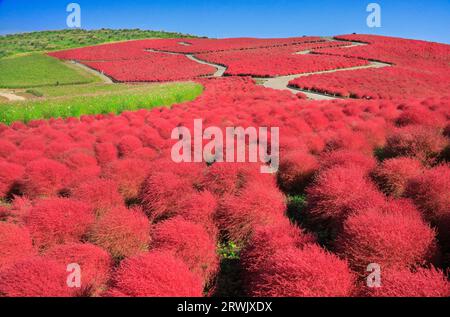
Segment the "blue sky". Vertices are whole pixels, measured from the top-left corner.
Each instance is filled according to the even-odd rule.
[[[70,1],[52,0],[0,0],[0,34],[39,30],[66,29],[66,5],[71,2],[79,2],[82,12],[82,27],[87,29],[108,28],[136,28],[175,31],[213,37],[283,37],[303,35],[332,35],[356,32],[361,33],[378,34],[436,41],[450,44],[450,0],[278,0],[184,0],[141,0],[125,1],[103,0],[74,0]],[[366,6],[371,2],[380,3],[382,10],[382,28],[369,28],[366,24],[367,13]]]

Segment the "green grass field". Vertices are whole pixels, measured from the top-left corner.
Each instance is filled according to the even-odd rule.
[[[11,57],[0,59],[0,88],[27,88],[51,85],[56,85],[79,84],[100,81],[98,77],[74,67],[74,66],[69,67],[68,65],[54,58],[38,53],[34,53],[28,55]]]
[[[106,114],[110,113],[119,114],[124,111],[128,110],[132,111],[140,109],[147,109],[164,106],[170,106],[174,104],[193,100],[203,92],[203,87],[197,83],[188,82],[186,83],[179,83],[157,84],[141,85],[101,84],[91,86],[87,85],[82,89],[77,91],[72,88],[78,88],[84,86],[64,86],[49,88],[41,88],[41,94],[48,96],[52,95],[54,97],[30,99],[26,101],[6,102],[0,102],[0,122],[8,125],[16,121],[27,122],[38,119],[78,117],[82,115],[101,114]]]
[[[95,45],[103,43],[128,40],[150,38],[166,38],[189,37],[194,37],[191,35],[160,31],[154,31],[134,29],[123,29],[115,30],[107,29],[93,30],[72,29],[68,30],[48,31],[25,33],[0,36],[0,58],[26,52],[42,52],[58,50],[86,46]]]

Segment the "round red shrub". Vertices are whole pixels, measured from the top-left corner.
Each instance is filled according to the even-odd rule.
[[[16,164],[0,161],[0,198],[5,198],[8,194],[14,185],[22,178],[24,170],[22,166]]]
[[[97,216],[101,216],[109,211],[109,210],[123,205],[124,203],[123,199],[118,190],[118,186],[114,181],[101,179],[94,179],[83,183],[77,187],[73,190],[72,197],[79,200],[90,204]]]
[[[35,253],[33,249],[31,237],[28,229],[14,224],[4,222],[0,222],[0,271],[9,265],[33,255]]]
[[[0,158],[6,158],[12,154],[17,150],[17,148],[15,144],[7,140],[3,139],[1,139],[0,142]]]
[[[370,288],[364,287],[363,294],[367,296],[378,297],[450,297],[450,285],[445,275],[440,271],[433,268],[430,269],[420,268],[413,272],[407,269],[390,269],[381,271],[381,287],[377,288]]]
[[[80,241],[94,222],[94,217],[92,209],[89,205],[76,200],[64,198],[52,198],[39,201],[32,207],[26,220],[34,242],[36,246],[42,249],[46,249],[55,245]]]
[[[26,195],[31,198],[36,198],[42,196],[55,196],[65,188],[70,178],[70,171],[67,167],[60,163],[49,159],[41,159],[30,162],[26,166],[23,178],[23,190]]]
[[[17,150],[12,153],[8,158],[9,162],[25,166],[30,162],[34,161],[38,159],[43,158],[43,154],[41,151],[25,150]]]
[[[392,134],[388,136],[385,150],[387,157],[392,157],[405,156],[415,158],[425,164],[430,164],[434,163],[441,152],[448,144],[448,140],[442,135],[438,129],[430,127],[418,126],[408,126],[403,128],[395,130]]]
[[[216,252],[216,241],[212,239],[201,225],[187,221],[180,217],[177,217],[157,224],[152,231],[152,247],[161,250],[173,251],[177,258],[181,259],[187,264],[191,271],[201,277],[205,284],[213,278],[217,271],[219,262]]]
[[[426,219],[438,227],[439,236],[444,247],[449,248],[450,236],[449,230],[450,224],[450,165],[442,165],[426,171],[421,175],[411,180],[407,186],[406,195],[414,200],[415,203],[424,214]]]
[[[246,288],[250,296],[261,297],[346,297],[352,295],[354,288],[354,277],[348,267],[347,262],[340,259],[336,256],[323,250],[320,246],[309,244],[300,249],[294,248],[281,249],[276,252],[266,259],[259,271],[248,278]]]
[[[122,207],[112,209],[97,220],[88,235],[89,241],[101,247],[109,252],[114,258],[119,259],[135,255],[139,253],[147,250],[150,242],[150,223],[147,217],[138,209],[129,209]]]
[[[208,191],[204,191],[198,193],[196,192],[191,195],[188,195],[181,203],[180,209],[177,212],[177,216],[178,215],[189,221],[202,225],[213,239],[216,239],[218,232],[214,219],[216,210],[218,206],[218,202],[216,197]]]
[[[13,265],[9,266],[8,269],[0,271],[0,294],[7,297],[68,297],[72,295],[73,289],[67,286],[67,275],[66,268],[62,265],[54,261],[47,259],[38,257],[34,257],[17,262]]]
[[[346,150],[338,150],[340,151],[325,152],[321,157],[320,161],[322,170],[329,169],[334,167],[357,168],[362,170],[367,173],[377,166],[376,160],[372,156],[368,156],[363,154],[359,152]]]
[[[309,243],[315,243],[315,237],[310,234],[304,232],[296,226],[291,224],[288,218],[287,218],[273,225],[261,226],[256,226],[246,246],[241,250],[240,257],[243,269],[249,274],[254,274],[260,271],[263,267],[263,263],[275,253],[279,250],[284,250],[292,247],[301,248]],[[246,273],[242,278],[246,279]]]
[[[134,297],[202,297],[202,280],[192,273],[184,262],[174,257],[173,253],[156,251],[154,252],[146,253],[130,258],[124,260],[121,264],[115,276],[115,290],[121,294]]]
[[[79,265],[81,270],[81,288],[77,291],[79,295],[97,295],[101,290],[105,288],[110,276],[110,272],[112,265],[112,259],[106,251],[94,245],[87,243],[70,243],[64,245],[56,246],[45,253],[45,257],[56,261],[66,267],[70,264],[75,263]]]
[[[314,218],[340,223],[349,215],[354,214],[371,207],[378,207],[383,205],[385,200],[382,194],[376,190],[375,186],[365,177],[365,173],[361,169],[355,168],[336,167],[324,171],[320,173],[312,186],[307,189],[308,197],[308,210],[310,215]]]
[[[292,151],[284,154],[281,158],[278,174],[278,181],[282,189],[289,192],[302,192],[312,179],[319,166],[317,159],[312,155],[300,150],[298,151]]]
[[[154,221],[167,218],[178,214],[182,208],[185,198],[190,196],[195,192],[186,179],[181,177],[170,171],[157,171],[150,173],[143,184],[141,196],[144,208],[149,217]]]
[[[435,231],[426,223],[422,219],[419,212],[410,204],[403,202],[398,204],[392,203],[388,204],[381,210],[372,208],[349,217],[345,222],[342,230],[335,244],[337,252],[348,259],[352,267],[359,273],[363,273],[370,263],[378,263],[382,268],[401,267],[412,267],[425,264],[432,259],[436,250]]]
[[[142,148],[143,145],[141,140],[137,137],[132,135],[124,135],[119,141],[117,145],[119,156],[123,157],[127,156],[137,149]]]
[[[109,163],[117,159],[118,157],[118,152],[116,147],[113,143],[109,142],[104,142],[106,143],[96,143],[94,147],[97,160],[99,164],[104,165]]]
[[[104,178],[110,179],[114,181],[118,184],[120,194],[124,197],[125,200],[132,200],[138,198],[141,191],[141,187],[148,173],[150,167],[148,162],[136,159],[126,159],[122,160],[117,160],[112,162],[105,167],[102,174]]]
[[[384,161],[379,167],[374,170],[372,176],[379,187],[385,194],[400,198],[404,193],[409,180],[421,174],[423,169],[421,162],[415,159],[404,157],[389,159]]]
[[[224,196],[218,208],[217,219],[219,227],[227,238],[232,241],[239,244],[244,244],[247,239],[256,225],[267,225],[276,223],[285,217],[286,203],[285,198],[281,192],[274,186],[270,186],[260,182],[250,182],[236,195],[232,195]]]

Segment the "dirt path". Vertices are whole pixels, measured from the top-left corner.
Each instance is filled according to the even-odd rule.
[[[26,100],[26,98],[22,96],[20,96],[10,92],[0,92],[0,96],[5,98],[9,101],[22,101]]]
[[[302,77],[319,74],[334,73],[334,72],[358,70],[363,69],[388,67],[392,66],[392,64],[375,61],[369,61],[369,65],[360,66],[322,71],[297,74],[286,76],[281,76],[266,78],[261,78],[254,75],[252,78],[261,82],[264,87],[280,90],[286,90],[296,94],[300,92],[304,93],[309,99],[318,100],[324,100],[343,99],[342,97],[304,90],[299,88],[290,86],[289,82],[295,79]],[[222,77],[228,68],[225,66],[208,62],[198,58],[193,54],[182,53],[149,49],[148,52],[164,53],[174,55],[181,55],[185,56],[191,60],[201,64],[208,65],[216,68],[218,70],[210,77]],[[368,45],[367,43],[341,40],[331,37],[322,37],[322,39],[326,41],[343,42],[349,43],[349,45],[342,46],[338,46],[338,48],[349,48],[359,46]],[[306,55],[311,54],[314,49],[296,52],[295,54]]]
[[[68,65],[83,69],[83,70],[92,74],[98,77],[105,83],[111,84],[114,83],[112,79],[104,74],[105,73],[100,72],[85,65],[75,61],[70,61]]]

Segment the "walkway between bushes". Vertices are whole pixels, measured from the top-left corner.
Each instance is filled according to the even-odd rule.
[[[324,71],[297,74],[285,76],[267,77],[263,78],[255,76],[252,76],[252,78],[261,82],[264,87],[273,89],[290,91],[295,94],[300,92],[306,95],[309,99],[316,100],[325,100],[344,99],[343,97],[307,90],[289,85],[289,82],[295,79],[302,77],[319,74],[334,73],[334,72],[358,70],[372,68],[380,68],[392,66],[392,64],[377,61],[369,60],[369,65],[360,66],[345,68],[335,69]],[[191,60],[201,64],[208,65],[217,69],[215,73],[207,77],[223,77],[227,69],[225,66],[218,64],[207,62],[196,57],[195,54],[165,51],[162,50],[148,49],[147,52],[163,53],[173,55],[181,55],[185,56]],[[348,42],[349,45],[337,47],[339,48],[349,48],[359,46],[368,45],[367,43],[351,41],[341,40],[331,37],[322,37],[326,42],[333,41]],[[305,54],[303,55],[311,54],[313,50],[306,50],[304,51],[297,52],[293,54]]]
[[[20,96],[10,92],[0,92],[0,96],[5,98],[9,101],[21,101],[26,100],[26,98],[22,96]]]

